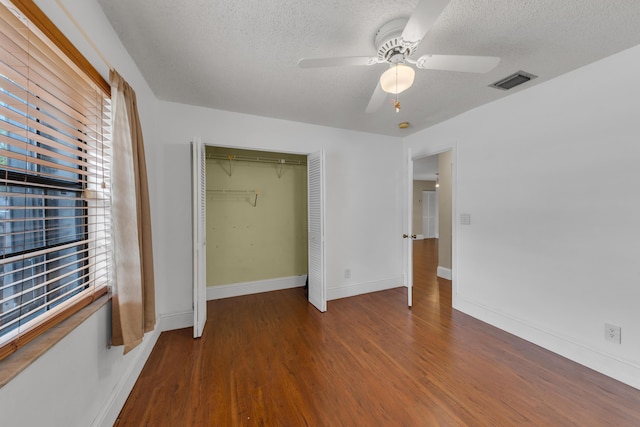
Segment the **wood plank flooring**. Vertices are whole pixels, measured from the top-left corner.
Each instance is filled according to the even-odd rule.
[[[436,278],[436,240],[414,241],[414,306],[410,311],[406,306],[406,289],[402,288],[328,302],[328,311],[322,315],[306,302],[302,288],[208,302],[209,318],[203,338],[193,341],[191,328],[162,333],[115,425],[119,426],[539,426],[640,426],[640,391],[620,383],[451,309],[451,282]]]

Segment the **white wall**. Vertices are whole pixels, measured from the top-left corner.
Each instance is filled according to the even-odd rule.
[[[163,264],[159,273],[167,277],[170,283],[181,284],[170,288],[171,295],[166,301],[177,305],[177,310],[188,310],[191,306],[191,291],[185,282],[185,277],[190,277],[191,260],[190,247],[190,173],[189,140],[198,135],[206,144],[260,150],[306,154],[324,149],[326,154],[326,213],[327,277],[328,299],[332,299],[385,288],[402,286],[402,244],[401,190],[402,148],[401,141],[395,138],[273,119],[166,102],[162,102],[159,123],[176,123],[167,128],[163,134],[158,167],[171,172],[160,176],[160,186],[166,189],[159,197],[167,231],[162,237],[160,259],[173,260]],[[351,269],[351,279],[344,279],[345,268]]]
[[[161,329],[174,327],[181,322],[173,322],[173,310],[158,311],[160,326],[146,336],[143,344],[124,357],[122,347],[108,348],[108,336],[110,332],[110,305],[106,305],[0,390],[0,412],[3,426],[87,426],[98,425],[111,426],[119,412]],[[84,28],[111,64],[136,90],[147,151],[154,232],[158,230],[158,192],[155,141],[161,130],[157,126],[157,108],[158,102],[117,37],[95,0],[62,0],[64,4],[78,20],[84,23]],[[64,14],[54,1],[35,0],[40,7],[95,66],[107,80],[108,68]],[[165,289],[169,286],[162,276],[157,275],[158,306],[166,299]],[[181,282],[186,283],[191,280],[188,275]],[[156,258],[156,264],[167,261]],[[154,241],[154,248],[157,252],[158,241]],[[36,408],[34,404],[42,405]]]
[[[415,154],[427,154],[454,147],[455,187],[454,213],[471,213],[471,226],[455,226],[454,285],[454,307],[636,387],[640,389],[640,244],[640,166],[640,80],[640,50],[639,46],[548,82],[471,111],[406,138],[404,143]],[[604,340],[604,322],[622,326],[622,345],[616,345]]]
[[[112,425],[161,330],[190,326],[192,318],[190,156],[189,141],[197,135],[210,144],[307,154],[324,148],[327,161],[327,217],[326,221],[328,298],[335,298],[402,285],[401,214],[402,145],[400,139],[162,102],[158,102],[139,71],[115,34],[95,0],[62,0],[110,63],[106,65],[54,1],[35,0],[44,11],[107,79],[109,66],[116,69],[136,90],[144,135],[151,197],[158,327],[146,336],[143,344],[124,357],[121,347],[107,348],[109,307],[105,306],[47,353],[0,390],[0,412],[3,424],[14,426],[57,425],[71,426]],[[344,268],[351,268],[351,279],[344,279]],[[43,410],[33,410],[33,401],[43,405]]]
[[[107,304],[12,380],[0,389],[0,415],[3,426],[21,427],[42,426],[111,426],[119,412],[153,346],[143,344],[125,356],[122,355],[122,347],[108,348],[110,332],[110,304]],[[154,341],[158,338],[151,333],[145,337],[145,341]]]

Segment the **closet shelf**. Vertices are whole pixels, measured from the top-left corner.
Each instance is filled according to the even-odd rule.
[[[257,206],[257,201],[260,191],[258,190],[242,190],[220,189],[206,189],[207,193],[222,194],[239,196],[246,195],[252,195],[254,196],[253,200],[252,206],[255,207]]]
[[[307,164],[305,160],[297,160],[280,158],[270,157],[257,157],[237,155],[227,154],[229,155],[215,154],[207,154],[205,159],[220,160],[226,160],[228,163],[228,171],[220,161],[220,165],[227,174],[228,176],[232,176],[232,161],[236,161],[257,162],[274,164],[276,167],[276,173],[280,179],[282,176],[285,165],[292,165],[303,166]]]
[[[211,154],[207,154],[206,157],[208,159],[225,160],[248,161],[267,163],[283,164],[288,165],[306,165],[306,160],[296,160],[279,158],[271,157],[256,157],[237,155],[227,155]]]

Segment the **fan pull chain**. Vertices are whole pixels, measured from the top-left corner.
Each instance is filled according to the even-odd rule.
[[[399,97],[399,93],[396,94],[396,99],[394,100],[393,101],[396,112],[397,113],[399,113],[401,107]],[[396,78],[396,83],[395,88],[397,92],[398,90],[398,69],[397,65],[395,70]]]

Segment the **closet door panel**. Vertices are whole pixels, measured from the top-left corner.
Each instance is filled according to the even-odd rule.
[[[206,185],[206,164],[205,147],[199,138],[195,138],[192,142],[192,208],[193,212],[192,221],[193,263],[193,292],[194,338],[198,338],[202,336],[207,317],[206,304],[207,300],[206,295]]]
[[[308,155],[307,165],[308,169],[308,281],[308,296],[309,302],[322,312],[326,311],[325,255],[324,224],[325,212],[324,151]]]

